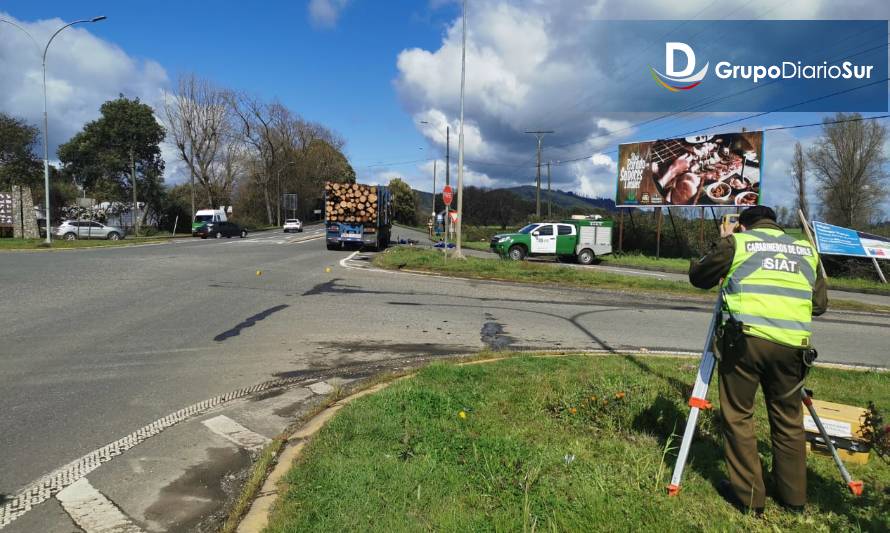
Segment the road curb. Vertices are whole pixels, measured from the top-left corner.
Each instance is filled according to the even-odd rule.
[[[296,431],[288,437],[287,444],[280,454],[273,469],[267,477],[247,513],[242,519],[236,530],[239,533],[259,533],[267,527],[271,510],[281,492],[287,488],[282,481],[284,477],[301,454],[310,439],[332,419],[337,412],[353,401],[364,396],[372,394],[384,389],[393,383],[408,376],[402,376],[386,382],[376,384],[361,390],[335,402],[313,417]]]

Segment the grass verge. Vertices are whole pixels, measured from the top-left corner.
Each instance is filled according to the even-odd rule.
[[[253,465],[249,476],[229,513],[227,520],[220,529],[221,533],[232,533],[236,531],[241,519],[249,509],[264,483],[267,476],[274,466],[279,453],[286,441],[285,437],[279,436],[266,445]]]
[[[422,248],[396,247],[374,257],[374,264],[379,267],[393,270],[408,269],[475,279],[486,279],[528,283],[554,283],[589,288],[617,290],[632,292],[653,292],[694,297],[703,299],[714,298],[715,290],[706,291],[698,289],[684,282],[605,272],[589,269],[567,268],[554,264],[502,260],[495,257],[487,258],[467,257],[466,261],[446,261],[441,252]],[[880,313],[890,313],[890,307],[855,301],[834,299],[830,303],[832,309]]]
[[[312,441],[286,477],[289,489],[276,504],[268,531],[376,531],[454,530],[469,531],[714,530],[855,530],[886,531],[890,526],[890,467],[874,457],[868,465],[850,465],[853,476],[866,482],[866,494],[857,500],[850,497],[829,457],[808,457],[809,503],[803,515],[788,514],[770,499],[763,520],[743,515],[719,498],[714,485],[725,476],[720,443],[720,417],[713,411],[703,412],[680,497],[670,499],[665,492],[688,407],[684,404],[696,370],[695,360],[622,356],[539,358],[525,356],[482,365],[434,364],[378,393],[355,401],[338,413]],[[858,404],[871,400],[885,413],[890,407],[890,378],[885,374],[815,368],[808,382],[822,399]],[[760,447],[767,472],[771,463],[765,411],[759,398],[756,419]]]
[[[680,258],[665,258],[657,259],[653,257],[640,254],[613,254],[600,257],[602,264],[612,266],[634,268],[673,273],[687,274],[689,267],[689,260]],[[878,281],[860,278],[852,278],[830,277],[828,281],[828,289],[864,292],[877,294],[890,295],[890,285],[883,284]]]
[[[57,240],[53,240],[51,247],[46,247],[44,239],[0,239],[0,250],[70,249],[124,246],[165,242],[173,237],[152,237],[128,238],[116,241],[95,239],[89,240],[77,240],[73,241]]]
[[[707,296],[710,292],[697,289],[685,283],[634,276],[628,276],[591,270],[572,268],[563,268],[557,265],[519,261],[508,261],[495,258],[485,258],[469,257],[464,261],[444,260],[443,255],[440,251],[418,248],[396,247],[374,257],[374,264],[379,267],[390,269],[407,269],[441,273],[461,277],[537,283],[555,283],[594,288],[639,291],[659,290],[675,294]]]

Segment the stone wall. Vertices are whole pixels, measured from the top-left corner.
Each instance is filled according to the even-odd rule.
[[[13,186],[13,212],[14,218],[13,237],[17,238],[36,239],[40,237],[39,232],[38,225],[30,188],[17,186]]]

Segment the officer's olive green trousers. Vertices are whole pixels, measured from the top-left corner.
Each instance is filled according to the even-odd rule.
[[[766,493],[761,464],[758,453],[754,422],[755,396],[758,386],[762,386],[769,420],[773,460],[772,475],[777,498],[788,505],[803,505],[806,501],[806,462],[805,439],[802,417],[802,403],[798,392],[782,400],[777,399],[794,388],[802,378],[802,362],[799,350],[754,337],[744,336],[744,341],[735,349],[723,354],[718,367],[721,410],[724,424],[725,454],[730,482],[739,500],[751,508],[764,508]]]

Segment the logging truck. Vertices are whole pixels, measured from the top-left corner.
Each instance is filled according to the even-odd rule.
[[[348,245],[366,246],[377,251],[389,245],[392,221],[392,206],[390,193],[386,187],[353,183],[326,182],[324,188],[326,242],[328,250],[338,250]]]

